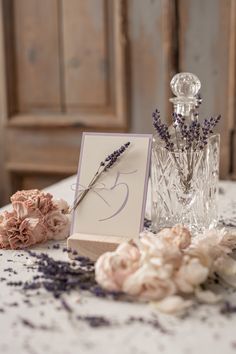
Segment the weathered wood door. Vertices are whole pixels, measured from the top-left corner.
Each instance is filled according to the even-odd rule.
[[[126,49],[124,11],[124,2],[117,0],[1,0],[0,62],[1,116],[1,160],[0,198],[2,202],[8,194],[18,188],[43,187],[76,172],[82,130],[124,131],[128,128],[126,93]]]
[[[178,46],[179,60],[178,67],[179,71],[188,71],[196,73],[201,80],[202,84],[201,92],[204,99],[201,109],[201,114],[204,118],[212,115],[216,115],[220,113],[222,117],[219,128],[221,135],[221,151],[220,172],[222,178],[236,177],[236,142],[235,138],[236,118],[236,80],[236,41],[236,0],[178,0]]]
[[[156,106],[161,109],[162,117],[171,121],[169,81],[176,72],[183,71],[193,72],[198,75],[202,83],[203,104],[200,111],[202,117],[222,113],[222,120],[219,127],[221,134],[221,178],[236,178],[236,95],[235,74],[236,62],[235,58],[236,38],[236,0],[0,0],[0,199],[0,203],[16,188],[42,187],[71,174],[76,172],[82,130],[152,132],[151,115]]]

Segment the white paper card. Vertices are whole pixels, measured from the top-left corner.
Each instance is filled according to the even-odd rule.
[[[71,233],[95,234],[107,236],[122,236],[132,238],[138,237],[139,233],[143,228],[143,223],[145,210],[150,163],[150,155],[152,136],[143,134],[137,135],[129,134],[83,133],[76,189],[75,201],[88,186],[95,174],[100,164],[106,157],[126,143],[130,141],[130,145],[124,153],[122,154],[111,168],[102,174],[94,186],[89,191],[75,210],[73,214],[72,228]]]

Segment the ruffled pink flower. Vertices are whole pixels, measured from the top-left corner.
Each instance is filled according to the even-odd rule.
[[[138,269],[139,265],[140,257],[140,253],[138,248],[136,244],[132,241],[121,244],[115,252],[108,252],[104,254],[100,257],[96,263],[95,270],[96,279],[99,284],[105,289],[112,291],[118,291],[122,290],[123,283],[128,277]]]
[[[40,217],[41,215],[45,215],[49,212],[55,208],[52,200],[53,196],[48,193],[44,193],[36,189],[32,190],[24,190],[16,192],[11,198],[11,203],[12,201],[13,208],[16,212],[18,217],[22,219],[22,218],[27,217]]]
[[[70,226],[70,221],[69,216],[64,214],[59,210],[52,210],[46,215],[44,219],[45,225],[47,228],[47,235],[48,239],[61,240],[66,238],[69,236]]]
[[[25,218],[21,223],[19,227],[13,233],[13,229],[11,230],[11,234],[9,237],[9,241],[11,249],[19,249],[26,248],[33,245],[37,243],[45,242],[47,239],[47,231],[45,225],[39,219],[33,218]]]
[[[32,190],[27,190],[19,191],[11,197],[13,208],[13,212],[4,212],[0,217],[0,248],[10,248],[15,249],[28,247],[36,243],[44,242],[48,239],[53,239],[57,240],[64,239],[69,235],[70,221],[68,213],[68,204],[63,200],[53,201],[51,194],[42,192],[36,189]]]
[[[9,228],[14,227],[15,230],[16,226],[16,219],[17,221],[16,213],[14,212],[10,212],[6,211],[1,215],[0,216],[0,247],[3,248],[10,248],[9,238],[9,234],[8,232]]]
[[[10,249],[21,249],[26,248],[33,245],[37,243],[43,242],[47,241],[46,228],[40,220],[36,218],[25,218],[22,222],[18,219],[13,217],[14,218],[9,219],[6,226],[6,231],[9,243]]]

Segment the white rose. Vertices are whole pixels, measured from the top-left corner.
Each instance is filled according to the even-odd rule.
[[[158,277],[158,273],[155,268],[148,264],[143,264],[138,270],[127,278],[123,285],[123,291],[128,294],[134,296],[138,297],[139,299],[146,300],[160,300],[167,296],[173,295],[175,293],[176,289],[174,282],[170,279],[162,279]]]

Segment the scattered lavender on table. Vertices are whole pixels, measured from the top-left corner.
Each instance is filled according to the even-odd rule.
[[[44,253],[38,253],[29,251],[28,254],[36,260],[32,269],[37,271],[37,274],[33,276],[30,281],[9,281],[6,285],[13,287],[20,287],[25,291],[30,291],[43,289],[52,294],[56,298],[61,298],[62,295],[67,294],[74,290],[88,291],[97,297],[119,299],[123,294],[115,292],[111,292],[104,290],[97,284],[95,279],[94,262],[88,258],[75,255],[75,251],[63,248],[63,252],[73,253],[75,257],[73,261],[71,262],[56,260]],[[65,309],[67,305],[64,299],[61,299],[61,304]]]
[[[89,191],[95,184],[101,175],[109,170],[117,161],[130,145],[130,142],[126,142],[126,143],[122,145],[119,149],[116,150],[111,154],[106,157],[105,160],[101,161],[100,165],[99,165],[98,169],[90,182],[87,188],[81,192],[76,200],[72,209],[76,209],[81,202]]]
[[[236,313],[236,306],[231,304],[229,301],[225,301],[225,302],[221,308],[220,311],[221,314],[229,316],[229,315],[234,314]]]

